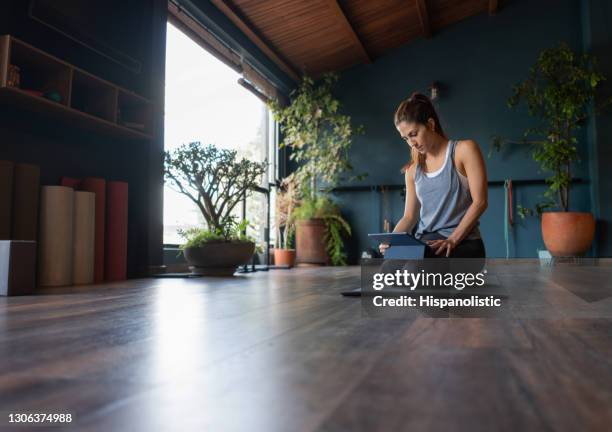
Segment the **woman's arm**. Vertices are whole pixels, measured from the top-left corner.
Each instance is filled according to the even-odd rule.
[[[464,172],[467,177],[472,201],[461,221],[447,240],[440,240],[432,242],[430,246],[434,248],[436,254],[446,252],[446,256],[449,256],[452,249],[462,241],[471,231],[488,206],[488,189],[485,163],[481,152],[477,143],[471,140],[465,140],[458,143],[456,150],[456,167],[460,172]]]
[[[413,163],[405,173],[406,195],[404,214],[395,227],[393,232],[406,232],[410,233],[418,219],[420,204],[416,195],[414,179],[416,165]]]
[[[417,198],[415,188],[414,180],[415,168],[415,164],[412,164],[405,173],[406,195],[404,214],[395,227],[393,232],[406,232],[410,233],[418,219],[420,204]],[[388,245],[383,243],[378,246],[380,251],[383,255]]]

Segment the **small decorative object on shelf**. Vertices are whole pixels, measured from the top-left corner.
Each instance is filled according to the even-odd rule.
[[[59,92],[54,90],[52,90],[45,92],[43,95],[45,98],[53,101],[57,103],[61,103],[62,102],[62,98]]]
[[[20,68],[17,66],[11,64],[8,66],[7,81],[7,86],[10,87],[19,88],[20,86]]]

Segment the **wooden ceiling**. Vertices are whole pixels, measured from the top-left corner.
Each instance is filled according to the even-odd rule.
[[[357,64],[372,62],[389,50],[420,37],[434,37],[437,30],[474,15],[485,12],[496,14],[498,7],[498,0],[211,0],[215,5],[247,35],[266,55],[296,81],[303,72],[315,77],[326,71],[341,70]]]

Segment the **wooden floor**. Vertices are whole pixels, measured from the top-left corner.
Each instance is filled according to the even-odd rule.
[[[612,427],[612,265],[560,264],[542,267],[535,261],[490,264],[498,281],[508,290],[511,315],[497,318],[431,318],[408,313],[404,319],[372,318],[362,314],[361,299],[340,297],[340,290],[359,285],[359,267],[278,270],[239,276],[232,279],[147,279],[86,288],[57,290],[43,295],[0,299],[0,430],[28,430],[22,427],[9,428],[7,413],[72,413],[75,422],[64,430],[93,431],[304,431],[313,430],[336,431],[462,430],[469,431],[609,431]]]

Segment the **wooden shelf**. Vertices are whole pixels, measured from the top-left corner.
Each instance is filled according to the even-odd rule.
[[[62,121],[70,126],[119,138],[136,139],[151,139],[153,126],[152,122],[153,104],[148,100],[41,51],[9,35],[0,36],[0,103],[23,109],[54,120]],[[11,65],[18,66],[20,73],[20,87],[9,86],[9,69]]]
[[[117,123],[105,120],[96,116],[67,107],[61,104],[42,97],[32,95],[20,89],[7,87],[2,87],[0,90],[0,104],[8,104],[12,106],[21,107],[30,111],[46,116],[50,119],[60,120],[77,128],[97,132],[118,138],[139,139],[151,139],[150,135],[117,124]]]

